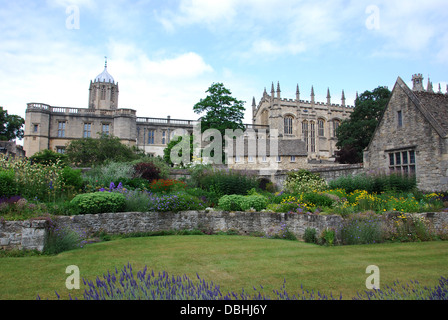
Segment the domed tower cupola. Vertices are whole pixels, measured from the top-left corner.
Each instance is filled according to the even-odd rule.
[[[118,97],[119,91],[118,86],[118,82],[116,83],[113,77],[109,73],[107,69],[107,57],[105,61],[105,66],[103,72],[98,75],[94,80],[90,82],[89,95],[89,109],[103,109],[110,110],[118,108]]]

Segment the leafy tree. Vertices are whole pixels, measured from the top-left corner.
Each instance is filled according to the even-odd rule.
[[[206,113],[201,118],[201,133],[203,133],[209,129],[215,129],[220,132],[222,139],[222,160],[224,163],[226,157],[224,152],[225,148],[224,139],[226,129],[233,130],[240,129],[244,131],[245,127],[242,121],[244,117],[244,113],[245,109],[243,105],[245,102],[237,99],[231,96],[231,91],[224,87],[223,83],[213,83],[206,92],[209,95],[204,99],[200,99],[200,101],[193,106],[193,111],[198,114]],[[214,149],[210,149],[210,156],[214,158],[215,154]],[[214,138],[212,135],[210,142]]]
[[[112,161],[121,162],[136,160],[139,157],[140,151],[134,147],[130,147],[122,144],[119,138],[111,135],[102,134],[99,139],[91,138],[84,138],[72,141],[66,148],[66,153],[70,162],[77,166],[89,166],[97,164],[101,164],[107,161]]]
[[[8,112],[0,106],[0,140],[5,141],[16,139],[16,138],[21,139],[23,138],[24,134],[23,126],[25,122],[23,118],[17,115],[8,115]]]
[[[245,109],[243,105],[244,101],[239,100],[231,96],[231,91],[224,87],[223,83],[213,83],[206,92],[209,95],[204,99],[200,99],[200,101],[194,105],[193,110],[196,114],[201,114],[205,113],[205,115],[201,117],[201,130],[202,134],[206,130],[211,128],[219,130],[223,137],[226,129],[234,129],[232,130],[240,129],[244,130],[244,126],[242,121],[244,117],[244,113]]]
[[[389,100],[392,92],[386,87],[381,86],[371,91],[366,91],[359,96],[355,103],[355,107],[349,118],[343,121],[337,130],[337,137],[338,141],[336,145],[340,150],[337,156],[337,161],[341,163],[359,163],[363,161],[363,151],[368,145],[371,139],[380,119]]]

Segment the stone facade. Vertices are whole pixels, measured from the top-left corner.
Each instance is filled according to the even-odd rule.
[[[398,172],[404,174],[415,174],[418,188],[427,191],[448,191],[448,94],[433,91],[430,81],[428,84],[428,90],[424,90],[422,84],[423,77],[415,74],[412,79],[414,84],[412,91],[399,76],[396,82],[391,97],[375,131],[374,135],[364,153],[364,165],[366,171],[382,173]]]
[[[48,220],[28,220],[26,221],[0,221],[0,249],[7,250],[15,249],[34,250],[43,251],[48,228]]]
[[[50,149],[61,153],[65,152],[66,145],[75,139],[90,137],[98,137],[98,134],[110,134],[120,138],[123,143],[131,146],[135,145],[151,156],[163,156],[163,151],[174,135],[192,134],[197,120],[173,119],[169,116],[164,118],[137,117],[135,109],[118,108],[119,90],[118,82],[108,73],[107,61],[103,71],[90,83],[89,90],[88,108],[69,108],[53,106],[42,103],[27,103],[25,120],[24,149],[28,157],[44,149]],[[326,104],[314,101],[314,93],[312,93],[311,102],[301,100],[298,92],[296,100],[280,98],[280,91],[278,87],[277,96],[264,94],[257,108],[254,99],[253,106],[253,123],[245,125],[246,130],[251,129],[266,132],[267,138],[271,138],[275,128],[275,138],[281,140],[296,140],[296,150],[279,150],[281,158],[272,157],[272,163],[281,170],[287,170],[305,167],[306,159],[331,159],[334,153],[336,140],[334,134],[335,127],[351,113],[352,107],[346,106],[344,93],[342,97],[342,105],[331,104],[329,93]],[[241,159],[237,164],[232,157],[228,162],[230,166],[240,169],[252,168],[254,163],[248,158]],[[265,164],[265,160],[259,158],[262,168]],[[286,129],[285,124],[289,125]]]
[[[337,141],[335,131],[342,121],[348,118],[353,111],[353,107],[346,104],[346,100],[344,92],[342,90],[341,104],[335,104],[331,102],[330,89],[327,90],[327,99],[326,103],[315,101],[314,86],[311,90],[311,100],[301,100],[299,86],[297,85],[295,99],[289,99],[281,98],[280,83],[277,84],[277,89],[275,92],[273,82],[270,96],[265,89],[262,97],[257,106],[253,98],[252,109],[253,123],[257,125],[263,125],[268,126],[270,130],[276,129],[280,139],[297,139],[305,142],[305,149],[308,159],[334,160],[334,156]]]

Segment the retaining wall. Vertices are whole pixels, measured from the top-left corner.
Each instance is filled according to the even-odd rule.
[[[88,236],[101,231],[111,234],[124,234],[138,232],[193,229],[201,228],[212,232],[234,230],[243,235],[248,235],[256,232],[267,233],[273,229],[285,224],[299,239],[303,239],[306,227],[316,228],[318,234],[326,228],[337,228],[342,221],[342,217],[337,215],[307,215],[284,213],[256,212],[196,211],[184,211],[186,212],[173,213],[169,212],[163,213],[152,212],[148,213],[110,213],[70,216],[61,216],[53,218],[53,223],[59,227],[68,227],[83,232]],[[49,225],[48,221],[42,220],[33,220],[31,221],[16,221],[0,222],[0,249],[35,249],[41,251],[43,250],[45,238]],[[443,212],[435,213],[421,213],[416,215],[426,218],[435,230],[444,230],[448,225],[448,213]]]

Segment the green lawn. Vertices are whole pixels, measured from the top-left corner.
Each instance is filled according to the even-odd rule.
[[[146,265],[155,271],[165,271],[173,275],[187,275],[196,280],[196,273],[205,279],[220,285],[223,293],[230,291],[240,292],[243,287],[247,290],[263,285],[265,293],[271,293],[273,289],[280,289],[286,278],[286,288],[292,294],[300,291],[301,284],[306,289],[336,294],[342,293],[343,299],[349,299],[366,289],[365,282],[368,276],[365,269],[370,265],[377,265],[380,270],[380,287],[398,280],[402,283],[412,280],[416,280],[425,285],[435,285],[441,276],[448,276],[448,241],[405,243],[326,247],[296,241],[276,240],[239,236],[171,236],[123,239],[89,245],[82,249],[65,252],[55,256],[35,256],[15,258],[0,258],[0,299],[35,299],[38,294],[43,298],[55,299],[55,290],[64,298],[68,297],[69,290],[65,289],[65,281],[69,275],[64,272],[69,265],[78,265],[82,278],[93,280],[109,270],[119,269],[130,262],[135,273]],[[70,291],[72,296],[81,296],[83,289]]]

